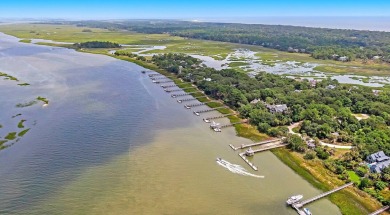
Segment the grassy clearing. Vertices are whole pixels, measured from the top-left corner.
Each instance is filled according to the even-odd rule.
[[[360,184],[360,177],[353,171],[347,171],[349,178],[351,181],[358,185]]]
[[[324,191],[327,191],[343,184],[344,182],[340,180],[332,173],[325,168],[319,160],[305,161],[302,155],[298,153],[292,152],[286,149],[277,149],[272,151],[280,160],[291,168],[315,187]],[[381,207],[379,203],[371,198],[368,194],[354,187],[350,187],[335,193],[329,196],[330,201],[339,207],[343,215],[344,214],[355,214],[353,215],[367,214]]]

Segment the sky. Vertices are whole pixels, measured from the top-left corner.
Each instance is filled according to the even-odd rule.
[[[152,18],[175,19],[197,19],[239,17],[289,16],[390,16],[390,0],[311,0],[241,0],[237,1],[221,0],[195,0],[191,1],[181,0],[166,0],[162,1],[152,0],[106,0],[104,1],[94,0],[1,0],[0,7],[0,18],[57,18],[80,19],[143,19]]]

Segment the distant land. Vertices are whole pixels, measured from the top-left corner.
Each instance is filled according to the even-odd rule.
[[[193,19],[192,21],[216,22],[233,23],[256,24],[283,25],[301,26],[310,27],[330,28],[343,29],[365,30],[376,31],[390,31],[390,16],[382,17],[316,17],[307,17],[303,16],[285,17],[278,17],[240,17],[213,18]]]

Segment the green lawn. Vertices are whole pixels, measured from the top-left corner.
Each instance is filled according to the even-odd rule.
[[[360,184],[360,177],[353,171],[347,171],[348,175],[350,180],[356,184]]]

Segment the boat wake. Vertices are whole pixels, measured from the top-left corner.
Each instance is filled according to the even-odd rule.
[[[264,176],[257,175],[255,174],[249,173],[246,169],[239,165],[230,163],[227,161],[220,158],[217,158],[216,163],[217,161],[217,164],[227,169],[231,172],[242,175],[247,176],[249,176],[257,178],[264,178]]]

